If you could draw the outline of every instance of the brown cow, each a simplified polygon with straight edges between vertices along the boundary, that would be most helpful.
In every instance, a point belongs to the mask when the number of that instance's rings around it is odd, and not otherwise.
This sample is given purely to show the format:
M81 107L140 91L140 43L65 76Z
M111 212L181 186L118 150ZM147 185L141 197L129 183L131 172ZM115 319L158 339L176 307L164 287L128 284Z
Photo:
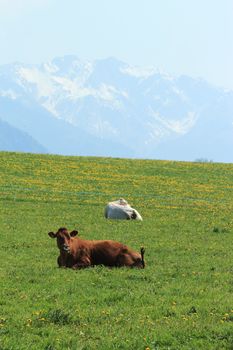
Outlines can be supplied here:
M144 248L141 248L141 254L138 253L131 250L125 245L119 242L110 240L85 240L74 236L78 235L78 231L73 231L69 233L66 228L60 228L56 233L50 232L47 234L52 238L57 238L57 245L60 251L60 254L57 260L59 267L67 267L75 269L98 265L103 265L113 267L120 267L125 266L130 267L145 268L144 257Z

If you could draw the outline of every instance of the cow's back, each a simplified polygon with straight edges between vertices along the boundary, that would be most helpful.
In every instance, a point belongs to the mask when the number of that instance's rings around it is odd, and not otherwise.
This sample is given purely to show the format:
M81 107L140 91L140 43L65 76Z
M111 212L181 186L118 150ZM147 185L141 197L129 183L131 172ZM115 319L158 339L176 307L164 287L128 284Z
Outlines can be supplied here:
M101 264L109 266L116 266L117 264L117 259L119 255L122 252L127 251L127 247L121 243L116 241L108 240L102 240L98 241L93 241L93 244L91 252L91 258L93 262L93 264L99 265Z
M105 217L109 219L121 219L125 220L126 219L130 219L132 211L131 211L129 206L123 206L116 204L109 203L106 207L105 210Z
M105 209L104 214L105 218L110 219L120 219L125 220L134 219L142 221L142 217L141 216L136 209L132 208L125 200L122 205L120 201L117 201L108 203Z

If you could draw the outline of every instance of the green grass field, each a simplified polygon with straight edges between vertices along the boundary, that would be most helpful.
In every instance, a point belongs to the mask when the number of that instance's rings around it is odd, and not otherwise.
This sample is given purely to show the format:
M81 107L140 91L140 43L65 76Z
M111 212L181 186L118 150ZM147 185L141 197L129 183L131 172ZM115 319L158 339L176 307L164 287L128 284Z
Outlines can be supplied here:
M8 153L1 152L0 157L1 174L0 179L1 205L0 284L0 350L20 349L51 350L68 349L81 350L129 349L142 350L163 349L212 350L233 349L233 164L196 163L81 157L69 157ZM69 269L58 269L56 262L58 252L55 241L48 237L48 232L56 230L61 226L66 226L69 230L78 229L81 237L89 239L114 239L123 242L135 250L145 247L146 270L121 268L113 269L98 267L76 271ZM123 197L142 214L144 222L106 220L103 216L105 203Z

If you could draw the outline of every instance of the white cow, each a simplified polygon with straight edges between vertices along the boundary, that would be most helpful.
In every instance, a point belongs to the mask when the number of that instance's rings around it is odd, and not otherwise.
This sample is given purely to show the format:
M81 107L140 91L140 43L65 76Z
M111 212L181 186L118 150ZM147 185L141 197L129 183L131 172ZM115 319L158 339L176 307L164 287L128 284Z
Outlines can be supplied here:
M121 199L111 202L108 203L105 209L104 214L105 218L112 219L124 219L128 220L133 219L142 221L142 218L138 211L130 206L127 201L122 198Z

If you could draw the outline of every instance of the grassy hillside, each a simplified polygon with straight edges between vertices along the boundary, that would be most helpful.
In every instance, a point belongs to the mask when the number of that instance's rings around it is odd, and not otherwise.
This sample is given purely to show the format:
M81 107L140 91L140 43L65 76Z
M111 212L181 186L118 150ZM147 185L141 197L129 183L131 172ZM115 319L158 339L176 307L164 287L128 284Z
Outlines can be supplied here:
M233 252L232 248L233 220L233 164L204 164L160 161L69 157L7 153L0 153L1 230L0 261L0 349L48 349L102 349L212 349L233 349ZM79 230L81 236L90 239L117 239L137 250L143 245L146 249L145 258L147 265L145 270L96 268L76 271L57 268L56 261L58 250L54 241L48 237L47 233L61 226ZM127 199L143 216L144 222L106 220L103 216L104 205L109 201L120 197Z

